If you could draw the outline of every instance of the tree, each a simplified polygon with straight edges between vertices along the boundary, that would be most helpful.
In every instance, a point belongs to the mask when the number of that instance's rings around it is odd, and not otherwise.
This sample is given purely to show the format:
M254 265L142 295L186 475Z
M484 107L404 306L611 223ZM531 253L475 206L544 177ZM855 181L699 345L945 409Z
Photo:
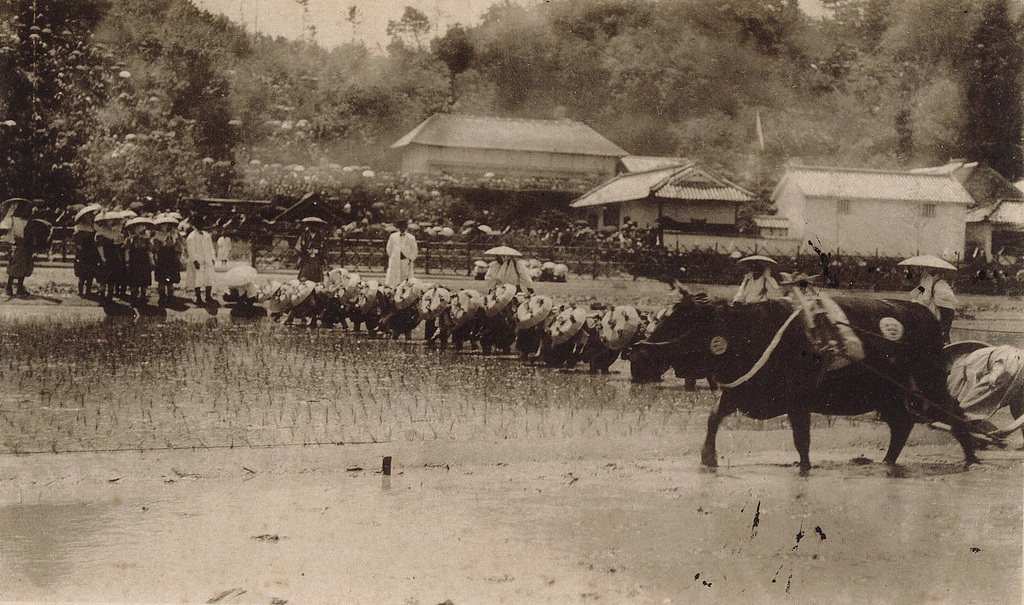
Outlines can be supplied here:
M91 34L108 9L107 2L100 0L12 0L0 6L0 153L0 188L4 195L39 196L59 204L68 204L74 200L83 167L77 150L90 136L95 107L105 95L107 83L132 74L116 70L106 47L89 43Z
M355 41L359 25L362 23L362 12L357 5L351 5L346 9L345 20L351 28L352 32L352 41Z
M962 67L962 79L966 98L964 127L960 135L960 148L966 157L986 162L995 170L1012 181L1020 178L1024 172L1024 153L1022 135L1024 131L1024 95L1022 91L1021 71L1024 66L1024 28L1020 19L1014 24L1009 20L1007 0L990 0L984 5L982 21L973 33Z
M824 7L830 11L830 18L827 23L827 29L834 39L868 52L875 50L882 39L890 22L890 10L893 0L821 0Z
M401 19L397 21L389 20L386 30L387 35L392 39L392 45L401 46L410 46L416 50L422 50L432 28L430 21L426 14L410 6L406 6Z
M455 25L446 32L445 36L433 41L433 54L448 67L450 82L450 96L454 102L456 98L455 86L457 77L469 68L474 57L475 50L464 28L459 25Z
M752 41L761 51L771 55L792 54L795 50L794 37L802 23L803 15L799 8L797 0L753 0L746 2L727 3L721 10L742 26L740 42Z

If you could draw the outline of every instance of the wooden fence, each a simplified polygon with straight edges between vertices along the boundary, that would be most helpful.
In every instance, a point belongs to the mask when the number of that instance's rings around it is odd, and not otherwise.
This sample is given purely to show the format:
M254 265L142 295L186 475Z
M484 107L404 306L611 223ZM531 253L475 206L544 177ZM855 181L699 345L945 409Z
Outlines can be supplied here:
M567 264L572 274L593 279L623 276L670 280L676 276L687 283L720 284L738 283L737 251L729 252L718 246L694 246L668 250L658 247L631 249L606 245L575 245L571 246L518 246L524 257ZM834 288L895 291L910 290L917 282L917 278L898 264L902 259L873 254L851 253L833 251L828 254L794 254L790 256L773 256L779 264L778 271L793 272L798 271L811 275L821 274L828 285ZM418 272L425 275L469 275L476 260L489 260L483 253L496 242L422 241L419 245ZM1012 264L978 262L962 263L954 286L957 292L1002 295L1024 295L1024 263L1019 261ZM381 272L386 268L385 241L373 239L332 239L328 246L329 263L362 272ZM249 258L257 269L294 269L298 261L293 238L272 238L262 245L252 246L246 242L237 242L233 258ZM48 255L50 260L71 262L74 256L69 232L56 231ZM6 260L8 252L5 248L0 256Z

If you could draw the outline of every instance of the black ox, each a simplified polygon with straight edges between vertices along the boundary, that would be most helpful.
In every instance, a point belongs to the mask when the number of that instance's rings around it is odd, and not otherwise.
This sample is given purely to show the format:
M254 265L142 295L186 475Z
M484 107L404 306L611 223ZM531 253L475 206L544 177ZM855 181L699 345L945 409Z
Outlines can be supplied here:
M918 417L950 423L968 464L976 462L973 439L961 411L946 390L946 376L941 355L943 344L939 323L925 307L908 301L834 297L864 345L865 359L836 370L825 371L826 363L805 333L803 318L798 316L785 330L780 330L794 310L785 300L738 306L697 301L685 293L646 341L636 345L631 358L631 371L634 382L657 380L671 366L680 375L708 375L722 383L723 392L718 405L711 413L701 459L705 466L717 467L716 434L721 421L736 410L761 421L787 414L803 472L810 469L810 414L858 415L876 411L890 429L890 442L884 461L894 465ZM764 362L764 354L778 334L777 345ZM760 360L764 363L751 375Z

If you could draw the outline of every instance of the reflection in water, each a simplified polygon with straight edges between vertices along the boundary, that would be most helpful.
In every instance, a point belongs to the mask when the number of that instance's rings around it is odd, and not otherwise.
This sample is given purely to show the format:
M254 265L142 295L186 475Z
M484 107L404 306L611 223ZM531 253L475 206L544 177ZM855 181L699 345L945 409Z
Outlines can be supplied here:
M9 579L28 581L41 588L59 587L64 579L73 573L73 568L83 564L83 554L88 553L97 535L105 531L110 523L109 505L97 504L69 503L65 504L19 504L0 507L0 557Z

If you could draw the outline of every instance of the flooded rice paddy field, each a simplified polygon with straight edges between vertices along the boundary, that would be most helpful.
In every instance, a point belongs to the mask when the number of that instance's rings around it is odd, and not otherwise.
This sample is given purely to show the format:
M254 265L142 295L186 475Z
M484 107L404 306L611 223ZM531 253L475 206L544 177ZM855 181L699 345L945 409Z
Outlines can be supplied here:
M5 345L0 380L8 386L0 392L0 451L13 453L372 443L431 440L482 440L673 435L702 429L716 396L706 389L686 394L672 381L666 385L636 385L629 383L627 363L618 362L612 375L591 375L584 371L567 372L526 364L513 357L427 349L422 343L376 339L336 330L310 330L264 322L238 325L214 321L81 321L65 322L29 321L6 324L0 330ZM782 428L782 421L757 422L734 415L727 428ZM818 418L820 427L851 420Z
M785 422L729 417L718 439L724 465L714 474L700 470L696 456L715 395L705 387L689 394L675 378L656 385L631 385L623 361L607 377L535 367L509 357L435 351L421 345L324 330L210 320L115 321L42 315L0 324L0 453L0 572L0 600L138 602L304 603L764 603L1020 603L1024 481L1017 434L1006 451L982 452L984 464L964 473L959 447L944 433L916 427L898 473L860 458L881 459L888 431L870 418L814 418L811 477L800 477L790 463L797 459ZM395 457L394 476L378 473L384 455ZM994 341L1002 332L964 337Z

